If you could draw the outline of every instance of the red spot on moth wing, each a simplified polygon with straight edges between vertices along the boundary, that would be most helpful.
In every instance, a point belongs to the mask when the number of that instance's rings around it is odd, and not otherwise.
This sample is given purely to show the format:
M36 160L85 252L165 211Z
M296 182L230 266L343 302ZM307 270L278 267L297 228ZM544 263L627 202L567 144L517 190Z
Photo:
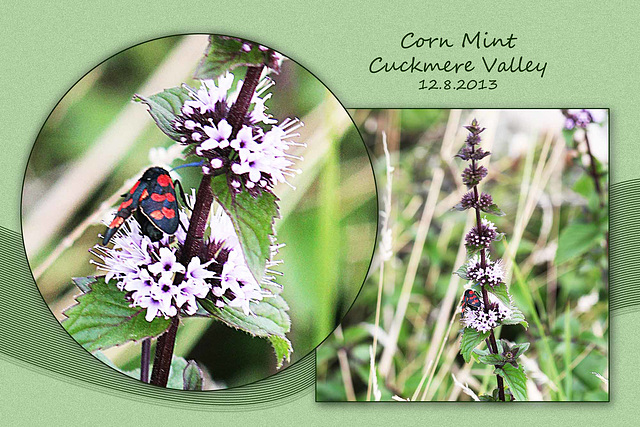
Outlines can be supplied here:
M170 202L174 202L176 200L174 195L171 193L167 193L165 196L166 200Z
M164 174L157 176L157 180L158 184L164 187L168 186L172 186L172 181L169 175Z
M154 201L159 202L163 202L167 197L164 195L156 193L152 193L151 195L151 199ZM168 193L167 195L169 195Z
M148 190L146 189L144 189L141 195L139 200L141 200L146 199L149 195Z
M130 194L133 194L136 190L140 183L140 181L137 181L134 185L130 191Z
M171 219L175 217L175 211L172 209L166 207L162 207L162 213L166 218Z
M125 219L119 216L116 216L111 223L109 227L110 228L116 228L120 226L121 226Z
M152 218L156 220L160 220L164 218L164 215L162 211L158 210L152 212L148 215Z
M122 202L119 208L119 210L124 209L128 207L132 204L133 200L133 199L130 198Z

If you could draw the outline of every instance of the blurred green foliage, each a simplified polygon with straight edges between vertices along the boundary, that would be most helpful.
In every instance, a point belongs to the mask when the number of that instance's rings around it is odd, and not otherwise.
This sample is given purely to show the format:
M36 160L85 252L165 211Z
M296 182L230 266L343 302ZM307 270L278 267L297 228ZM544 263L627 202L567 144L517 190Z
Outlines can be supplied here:
M592 372L608 377L609 335L607 234L608 226L607 194L600 204L591 179L575 150L569 147L560 161L562 169L553 175L553 187L546 187L525 228L515 254L515 264L519 269L509 284L516 303L529 321L529 330L513 326L497 330L500 337L515 342L531 342L525 369L536 384L538 400L608 401L606 387ZM451 110L356 110L354 117L373 156L379 194L384 194L386 169L380 136L382 130L387 132L394 169L391 226L394 238L393 256L385 265L377 363L387 342L390 325L401 295L401 288L434 169L442 167L445 174L438 202L457 190L455 182L462 168L454 161L451 168L439 154ZM383 401L394 395L410 399L421 382L432 338L438 326L437 321L443 299L451 282L460 241L465 231L465 214L446 210L434 215L422 253L390 372L386 378L376 372ZM341 335L335 333L317 349L317 401L341 401L347 399L347 389L353 387L356 400L366 400L379 274L379 260L374 258L370 274L355 304L342 323ZM488 216L506 236L506 242L496 242L493 258L502 257L514 231L522 182L525 178L527 149L532 149L534 171L545 140L524 123L512 120L516 110L507 119L501 115L499 124L492 152L489 178L482 183L481 190L489 193L507 216L502 217ZM458 350L460 324L456 319L436 365L429 391L430 400L471 400L453 382L452 373L459 377L466 365ZM489 370L473 364L469 385L478 395L495 388L495 378ZM512 144L516 134L526 132L528 144L521 152L514 152ZM469 122L478 112L462 111L460 126ZM607 189L607 164L600 164L602 188ZM460 283L452 312L446 315L447 322L459 307L457 302L463 291ZM337 354L342 351L348 361L348 368L341 364ZM532 316L540 319L539 325L531 321ZM558 110L557 123L563 122Z

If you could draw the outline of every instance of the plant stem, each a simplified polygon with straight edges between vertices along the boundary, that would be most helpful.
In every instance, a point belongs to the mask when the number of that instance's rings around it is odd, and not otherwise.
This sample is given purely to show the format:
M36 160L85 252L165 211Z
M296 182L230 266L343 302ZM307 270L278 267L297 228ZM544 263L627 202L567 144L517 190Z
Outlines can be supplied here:
M171 323L167 331L158 338L157 341L151 380L151 384L157 385L162 387L166 387L169 375L177 331L179 323L179 318L176 316L171 319Z
M481 221L480 208L478 207L479 199L479 192L476 184L474 185L473 190L476 203L475 211L476 215L477 231L479 236L481 231ZM491 329L488 343L488 348L492 354L498 354L497 343L493 329ZM499 397L501 401L505 401L505 396L503 378L499 375L497 375L497 383L499 391ZM484 311L488 313L489 307L489 300L487 291L484 284L481 283ZM484 248L480 251L481 257L481 269L486 272L486 251ZM476 161L472 159L472 170L476 170ZM475 150L475 146L472 146L472 154Z
M147 337L147 338L143 339L142 343L141 356L141 367L140 380L145 383L149 382L150 353L151 339Z
M587 150L590 160L590 174L594 182L595 188L599 198L600 206L603 207L604 205L602 194L602 190L598 176L595 163L595 159L593 155L590 147L590 143L588 138L588 134L586 128L584 130L584 136Z
M201 254L204 234L214 197L211 186L212 175L204 175L196 194L196 199L193 209L187 234L180 258L182 264L187 265L192 258ZM243 123L260 78L264 65L248 67L246 75L236 101L230 109L227 119L233 130L229 140L235 138ZM179 320L178 316L174 317L168 330L158 338L156 348L151 383L163 387L167 384ZM174 284L178 284L183 279L183 275L177 274L174 280ZM224 174L223 169L216 174Z

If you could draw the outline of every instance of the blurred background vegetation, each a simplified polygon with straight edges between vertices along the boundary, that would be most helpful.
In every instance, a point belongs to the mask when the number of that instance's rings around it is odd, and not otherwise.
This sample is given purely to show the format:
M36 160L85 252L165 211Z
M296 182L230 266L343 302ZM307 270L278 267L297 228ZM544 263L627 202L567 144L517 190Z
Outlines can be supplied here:
M162 38L136 46L113 56L84 76L61 100L43 126L30 157L23 190L23 230L29 261L41 293L58 320L80 292L71 283L71 277L96 274L88 252L104 229L100 222L118 201L119 195L148 167L169 158L161 149L175 144L157 128L143 105L130 101L135 93L149 95L185 82L194 88L200 86L190 78L207 45L207 35ZM377 207L374 178L366 149L348 114L320 81L293 61L285 60L281 74L272 76L276 83L268 110L278 121L288 117L300 117L305 124L298 139L309 144L302 152L305 160L297 165L304 173L289 180L297 189L281 186L275 190L280 199L282 219L276 221L278 242L286 244L278 258L285 261L279 269L284 274L277 281L284 286L283 296L290 306L292 330L288 335L293 345L292 363L308 354L335 328L359 292L371 260L376 233ZM185 319L179 331L175 355L198 361L218 386L235 386L257 380L276 372L273 352L268 342L231 329L211 319ZM139 366L140 344L132 343L102 352L119 368L129 370ZM198 167L179 170L184 188L194 188L199 184ZM238 79L244 77L244 68L233 71Z
M390 227L392 239L391 256L385 263L378 248L368 278L354 306L334 334L317 349L317 401L376 400L374 389L379 388L381 400L471 400L463 390L466 384L477 396L495 388L495 377L486 365L465 364L459 353L460 331L460 301L464 284L453 272L464 263L463 237L474 221L467 213L450 211L466 190L459 177L465 165L454 157L468 133L463 127L476 117L485 130L482 147L494 153L482 162L490 172L479 188L490 194L506 215L502 217L487 216L507 237L493 246L492 258L503 257L508 267L507 282L517 305L522 309L531 327L526 330L517 325L497 329L497 335L514 342L531 342L531 347L521 360L528 376L529 400L608 401L609 321L608 298L608 174L608 112L591 110L601 124L589 124L588 134L603 194L597 193L582 131L563 132L564 118L559 110L403 110L356 110L352 113L374 158L381 210L388 184L381 135L386 132L392 168ZM374 334L378 342L374 363L375 377L370 379L371 351ZM376 303L380 304L379 326L375 326Z

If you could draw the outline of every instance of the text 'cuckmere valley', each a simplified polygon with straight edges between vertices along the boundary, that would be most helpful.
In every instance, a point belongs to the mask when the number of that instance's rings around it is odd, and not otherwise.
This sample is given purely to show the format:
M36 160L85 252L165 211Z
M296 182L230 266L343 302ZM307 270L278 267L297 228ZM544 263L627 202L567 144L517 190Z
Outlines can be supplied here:
M449 49L457 47L475 51L479 50L514 49L518 38L511 34L506 37L492 37L487 32L464 33L461 42L458 46L448 38L442 37L420 37L411 32L404 34L399 45L404 49ZM426 61L413 56L409 59L399 60L385 60L381 55L370 61L369 70L373 74L381 72L424 73L428 72L469 73L476 70L476 62L472 59L458 61L450 60ZM544 77L548 62L538 62L526 59L521 55L515 55L507 57L482 55L480 59L482 68L488 73L539 73L540 77Z

